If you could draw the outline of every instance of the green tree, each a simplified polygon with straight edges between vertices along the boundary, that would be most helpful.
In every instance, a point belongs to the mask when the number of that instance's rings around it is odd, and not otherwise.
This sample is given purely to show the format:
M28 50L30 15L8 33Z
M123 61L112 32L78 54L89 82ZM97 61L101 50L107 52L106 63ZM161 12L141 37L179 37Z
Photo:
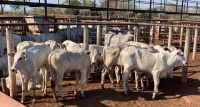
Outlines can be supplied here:
M5 4L0 4L1 8L1 13L4 14L4 10ZM7 0L1 0L4 1L9 1Z
M22 10L22 6L18 5L10 5L11 9L11 13L14 9L15 15L16 13L16 12L20 10L21 8ZM23 0L15 0L16 2L20 2L25 1ZM26 15L26 10L24 6L24 12ZM28 0L25 0L26 1Z
M124 0L117 0L115 1L113 0L109 2L109 8L122 9L129 9L127 8L132 9L134 8L134 2L130 0L129 5L128 2L124 2ZM110 17L112 17L125 18L127 15L127 13L125 12L110 11L109 14ZM100 6L98 7L106 8L107 6L107 1L105 0L101 0L100 2ZM105 10L102 14L104 18L106 17L106 13ZM129 15L131 16L134 14Z
M64 10L65 13L69 15L75 15L79 14L79 10L77 9L72 9L68 8ZM76 6L80 6L83 4L78 0L70 0L70 5ZM62 3L62 4L69 5L69 0L64 0Z
M44 15L45 10L43 9L45 8L38 8L34 7L33 9L32 7L32 12L30 13L40 15Z

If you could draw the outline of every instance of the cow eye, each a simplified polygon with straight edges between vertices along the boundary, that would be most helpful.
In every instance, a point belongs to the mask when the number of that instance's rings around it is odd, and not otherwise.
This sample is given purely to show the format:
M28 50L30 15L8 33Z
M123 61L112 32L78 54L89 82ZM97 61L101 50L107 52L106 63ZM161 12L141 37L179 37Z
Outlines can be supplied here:
M22 58L19 58L19 60L22 60Z

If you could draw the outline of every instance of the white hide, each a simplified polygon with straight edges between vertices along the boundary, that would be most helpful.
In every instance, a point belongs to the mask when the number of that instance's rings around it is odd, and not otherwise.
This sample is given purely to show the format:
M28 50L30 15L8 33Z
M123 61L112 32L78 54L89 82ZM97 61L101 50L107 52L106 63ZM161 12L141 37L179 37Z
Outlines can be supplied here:
M24 49L28 49L33 46L36 42L30 41L22 41L24 42L20 42L17 46L17 51L23 51Z
M85 80L86 74L87 73L90 66L90 61L89 57L86 52L82 50L74 52L70 51L68 51L61 49L55 49L49 56L49 61L48 59L49 64L51 67L50 74L51 72L51 83L56 82L60 93L62 98L64 98L64 94L62 90L62 82L64 73L68 71L66 70L71 70L76 71L76 77L75 94L77 90L77 86L79 79L79 74L81 74L81 93L84 98L84 93L83 89ZM54 91L54 96L56 96L55 91L55 86L52 86Z
M127 93L127 88L126 84L127 78L129 74L130 70L134 70L147 73L153 75L154 83L154 91L153 96L152 98L154 99L156 94L158 94L158 87L160 78L162 78L166 76L169 72L173 72L173 68L179 66L181 63L186 64L186 59L182 56L183 54L181 50L177 50L170 53L165 52L151 53L147 52L144 50L138 49L134 47L127 47L121 51L120 56L118 62L118 64L124 67L124 71L122 76L123 84L123 88L126 95Z
M47 73L45 69L47 67L48 61L48 55L50 54L51 50L51 49L48 45L44 44L45 45L35 45L30 48L27 50L19 51L15 54L14 58L14 62L11 68L13 72L19 70L20 73L22 78L22 103L24 103L25 99L24 91L26 90L25 84L32 78L33 78L33 87L35 87L35 83L36 79L38 76L38 71L41 67L42 68L43 76L46 76L42 78L45 80L43 81L44 89L44 94L46 94L46 88L47 76L46 78ZM35 90L33 90L34 92L34 96L35 94ZM32 99L35 101L36 101L36 99ZM35 98L35 96L32 97Z

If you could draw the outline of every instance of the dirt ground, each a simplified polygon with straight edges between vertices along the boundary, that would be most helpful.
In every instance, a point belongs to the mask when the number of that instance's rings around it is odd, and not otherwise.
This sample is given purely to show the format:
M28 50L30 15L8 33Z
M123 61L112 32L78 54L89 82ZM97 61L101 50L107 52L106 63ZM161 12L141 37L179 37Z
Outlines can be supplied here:
M171 80L170 78L165 79L161 79L159 87L160 95L154 100L152 100L152 94L153 88L148 89L150 90L142 91L143 90L137 91L134 89L135 85L133 82L129 82L130 90L129 95L125 96L122 88L117 85L114 88L111 84L107 76L105 84L105 89L102 90L100 84L100 77L98 77L94 80L90 80L85 87L85 93L86 97L82 98L79 90L77 95L73 95L74 83L75 83L74 79L70 79L64 78L63 85L63 89L67 100L62 100L57 89L57 94L59 98L57 102L53 97L53 93L48 82L48 96L43 97L40 90L36 90L37 103L32 103L32 95L33 95L32 91L26 92L26 101L25 105L31 107L57 107L70 106L75 107L79 106L84 107L105 107L109 106L120 107L161 107L159 106L166 107L196 107L200 106L200 52L197 52L197 60L190 60L189 63L188 79L186 84L181 84L181 79L182 71L181 66L175 69L174 70L174 76ZM21 100L21 92L19 92L16 100L19 101ZM79 88L80 91L80 85Z

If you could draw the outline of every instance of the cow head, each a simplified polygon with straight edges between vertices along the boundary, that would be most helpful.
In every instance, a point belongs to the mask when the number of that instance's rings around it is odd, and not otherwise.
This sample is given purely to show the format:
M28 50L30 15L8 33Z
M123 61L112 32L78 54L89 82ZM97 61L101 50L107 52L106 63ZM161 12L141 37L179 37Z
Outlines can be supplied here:
M179 66L181 63L186 66L187 65L187 61L184 56L182 51L179 49L177 50L176 51L177 57L177 61L175 65L175 67Z
M90 56L90 60L92 65L95 65L96 62L98 57L102 54L100 53L99 52L96 48L92 48L87 52L91 52L88 54Z
M14 62L11 68L12 71L15 72L18 70L20 70L22 67L23 69L27 59L26 53L26 49L25 49L22 51L17 52L14 56Z
M56 49L59 49L60 47L56 41L52 40L49 40L44 43L46 44L50 47L52 51Z
M98 56L99 58L101 54L99 53L97 49L93 47L94 48L92 48L86 52L87 54L88 56L89 54L91 65L91 69L92 67L91 72L94 72L94 68L97 60L98 58Z

